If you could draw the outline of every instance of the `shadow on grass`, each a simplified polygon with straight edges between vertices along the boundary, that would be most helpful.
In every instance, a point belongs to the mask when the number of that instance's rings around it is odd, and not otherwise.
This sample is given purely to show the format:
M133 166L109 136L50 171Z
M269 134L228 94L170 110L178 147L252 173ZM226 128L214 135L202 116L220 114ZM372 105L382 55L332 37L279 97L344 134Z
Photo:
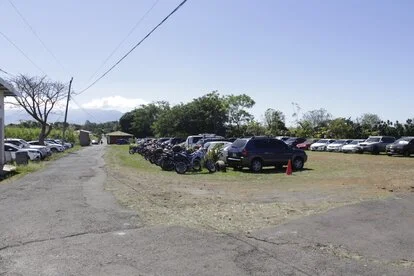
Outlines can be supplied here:
M241 170L235 170L241 172L241 173L256 174L260 175L261 174L271 174L282 173L286 173L286 168L263 168L261 172L253 172L249 169L247 168L245 168ZM304 168L300 170L293 170L293 173L298 172L309 171L313 171L313 169L309 168Z
M254 172L247 168L236 170L231 169L233 168L227 168L227 172L231 172L230 171L243 173L260 175L261 174L282 174L286 173L286 168L279 169L273 168L263 168L261 172L258 173ZM203 171L188 171L184 174L181 175L207 175L217 173L227 173L222 171L217 171L213 173L211 173L205 169L201 170ZM313 169L311 168L304 168L301 170L293 170L293 174L295 173L307 171L313 171ZM171 172L175 172L174 170Z

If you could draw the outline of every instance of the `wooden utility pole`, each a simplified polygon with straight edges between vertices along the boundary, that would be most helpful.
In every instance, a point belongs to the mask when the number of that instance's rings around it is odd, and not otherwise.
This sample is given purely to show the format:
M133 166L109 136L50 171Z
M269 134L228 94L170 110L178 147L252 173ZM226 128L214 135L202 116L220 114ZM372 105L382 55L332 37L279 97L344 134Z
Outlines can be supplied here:
M65 135L67 120L67 116L69 103L71 90L72 80L73 82L73 77L72 77L69 83L69 89L67 99L65 114L64 119L63 129L62 142L62 146L63 144L65 139Z

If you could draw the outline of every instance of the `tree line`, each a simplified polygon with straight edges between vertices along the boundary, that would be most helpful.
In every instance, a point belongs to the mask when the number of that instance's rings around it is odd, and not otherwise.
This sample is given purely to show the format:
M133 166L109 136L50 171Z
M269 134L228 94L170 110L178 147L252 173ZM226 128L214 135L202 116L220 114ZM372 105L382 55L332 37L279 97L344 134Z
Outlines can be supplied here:
M414 136L414 119L407 119L404 123L381 120L378 115L368 113L362 115L354 120L350 118L335 118L325 109L310 110L299 117L298 112L292 115L295 119L294 126L286 127L285 114L277 109L269 108L265 111L261 120L257 120L250 112L251 108L255 105L255 101L249 96L245 94L235 95L220 95L217 90L188 102L172 105L165 101L160 101L142 105L129 112L125 113L119 120L119 126L122 131L132 134L136 137L182 137L202 133L213 133L228 137L237 137L259 135L307 137L320 138L365 138L371 135L388 135L397 137L406 136ZM299 110L299 104L292 103Z

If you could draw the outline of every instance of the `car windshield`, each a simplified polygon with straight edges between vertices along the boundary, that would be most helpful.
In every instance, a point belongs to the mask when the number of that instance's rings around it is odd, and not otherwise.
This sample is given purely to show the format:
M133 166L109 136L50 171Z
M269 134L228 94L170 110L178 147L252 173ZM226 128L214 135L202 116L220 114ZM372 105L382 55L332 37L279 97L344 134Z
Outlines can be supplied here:
M338 140L333 143L340 144L345 144L347 140Z
M355 141L353 141L349 144L354 145L358 144L363 141L353 140Z
M326 139L322 139L318 141L316 142L318 143L326 143L329 141Z
M234 143L233 141L232 147L239 148L241 148L245 146L247 142L247 140L245 139L237 139Z
M369 138L365 141L368 142L380 142L380 138Z
M396 141L397 143L402 144L407 144L412 140L414 140L414 137L402 137Z
M30 148L30 144L25 141L22 140L20 141L24 148Z

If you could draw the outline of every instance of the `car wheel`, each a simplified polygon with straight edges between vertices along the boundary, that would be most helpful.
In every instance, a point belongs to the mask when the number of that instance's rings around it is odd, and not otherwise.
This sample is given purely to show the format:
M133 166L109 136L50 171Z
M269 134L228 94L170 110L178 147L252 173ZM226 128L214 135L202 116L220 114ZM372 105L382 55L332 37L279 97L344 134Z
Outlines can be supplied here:
M294 168L292 169L299 170L303 169L304 165L304 162L302 158L298 157L296 157L293 161L292 167Z
M250 166L251 171L255 172L256 173L260 172L262 169L262 161L259 159L253 159Z
M51 150L53 153L57 153L59 151L55 148L51 148Z
M406 150L406 151L403 152L404 157L409 157L410 156L410 152Z

